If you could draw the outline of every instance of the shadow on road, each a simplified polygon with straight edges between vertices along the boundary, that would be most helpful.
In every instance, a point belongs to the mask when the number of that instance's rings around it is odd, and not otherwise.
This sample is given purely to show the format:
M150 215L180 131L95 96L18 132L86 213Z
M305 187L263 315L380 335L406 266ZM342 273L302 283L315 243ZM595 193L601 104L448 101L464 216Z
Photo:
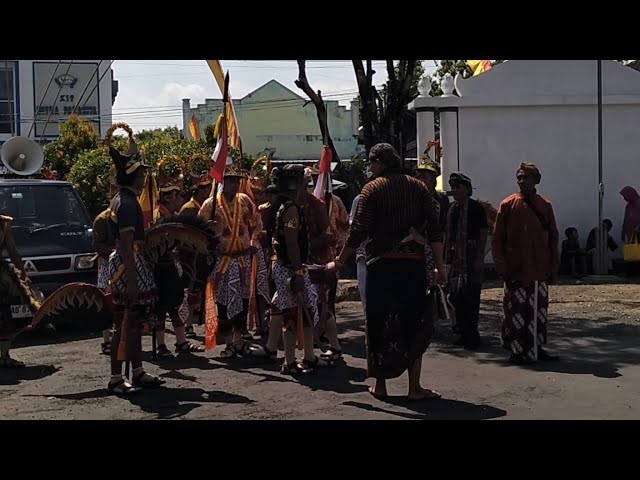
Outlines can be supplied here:
M231 371L248 374L253 376L260 377L257 383L270 382L276 382L283 383L292 382L295 380L290 376L280 374L281 362L274 363L262 360L250 359L252 358L246 359L242 358L222 363L221 367ZM267 372L274 372L272 373L265 373Z
M151 351L147 351L143 353L143 361L157 366L159 369L167 371L169 373L163 373L162 376L190 380L192 377L195 382L195 378L180 372L180 370L192 369L203 370L214 370L223 367L219 364L210 362L210 358L206 357L204 352L196 353L185 352L172 358L153 360Z
M312 375L285 375L279 373L282 365L282 352L279 352L280 357L277 363L249 357L235 359L222 364L222 368L261 377L260 382L296 382L314 391L325 391L342 394L359 393L367 390L367 385L356 385L352 382L364 382L366 375L366 370L348 365L345 361L339 361L333 367L317 368ZM274 373L264 373L265 370Z
M255 402L244 396L216 390L207 391L200 388L173 388L161 387L159 388L143 390L122 398L139 407L145 412L155 414L161 419L177 418L185 415L205 403L249 404ZM105 388L89 391L70 394L50 395L45 396L66 400L79 401L89 399L102 398L112 395Z
M338 363L333 367L317 369L314 374L306 376L297 376L296 379L299 383L313 391L324 391L342 394L349 394L365 392L369 386L354 384L364 382L366 378L366 369L350 366L343 361Z
M384 413L408 419L423 420L479 420L499 418L505 416L507 412L498 408L486 405L478 405L462 401L445 399L422 402L409 401L406 397L394 396L390 396L384 399L376 399L376 402L385 403L390 405L407 409L413 412L406 412L393 410L362 402L350 401L343 402L343 405L350 406L361 409L374 412Z
M447 325L439 325L432 347L441 352L461 357L475 357L479 363L492 363L513 368L524 368L536 371L583 375L591 375L601 378L613 379L623 375L618 370L623 366L640 364L640 326L623 323L613 316L602 316L598 320L560 319L552 315L549 320L548 329L548 343L545 347L550 353L561 356L559 362L545 362L519 367L508 363L509 352L500 346L499 333L502 320L501 315L487 310L485 305L481 312L480 330L482 335L483 344L475 353L452 345L455 338Z
M28 365L24 368L16 369L0 368L0 385L17 385L22 381L38 380L49 376L57 372L61 368L51 365Z
M101 331L88 330L82 329L71 329L63 328L51 333L43 330L39 330L32 332L25 332L17 336L12 343L12 349L17 349L27 347L59 344L92 339L102 337Z

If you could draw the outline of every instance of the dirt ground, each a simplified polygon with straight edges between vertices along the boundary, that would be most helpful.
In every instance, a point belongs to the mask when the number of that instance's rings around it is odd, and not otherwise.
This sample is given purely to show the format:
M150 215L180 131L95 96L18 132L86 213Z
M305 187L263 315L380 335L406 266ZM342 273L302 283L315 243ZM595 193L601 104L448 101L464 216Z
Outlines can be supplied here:
M101 340L99 333L72 333L60 331L52 337L20 337L13 355L28 364L22 371L0 370L0 419L154 419L158 418L209 419L639 419L638 387L640 381L640 286L631 284L577 285L570 283L551 287L549 351L561 355L563 361L530 367L511 366L506 361L506 352L499 347L497 336L501 317L501 290L490 284L482 292L481 330L484 344L478 352L469 352L451 345L453 338L447 325L441 323L423 362L423 385L438 390L444 396L441 400L418 403L405 400L406 375L389 382L389 398L383 401L370 396L366 389L373 381L365 378L364 322L359 302L343 301L338 306L339 330L346 361L334 368L319 371L313 376L298 379L280 374L277 365L261 365L242 358L228 363L219 359L220 347L202 354L185 355L175 359L152 362L150 354L146 354L147 370L166 379L165 388L141 392L127 399L109 395L105 389L109 376L108 358L98 353ZM149 353L152 339L145 335L142 346Z

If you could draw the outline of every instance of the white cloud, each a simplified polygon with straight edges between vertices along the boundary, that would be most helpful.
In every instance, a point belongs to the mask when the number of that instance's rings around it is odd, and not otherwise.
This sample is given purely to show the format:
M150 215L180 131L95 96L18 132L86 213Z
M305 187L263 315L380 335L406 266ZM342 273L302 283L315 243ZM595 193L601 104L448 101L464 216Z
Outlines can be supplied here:
M175 82L165 83L157 93L153 95L153 89L141 84L135 84L131 82L127 85L122 85L115 102L113 118L114 122L123 121L127 123L135 130L159 128L175 125L182 129L182 98L190 98L194 101L203 101L209 91L205 86L198 84L182 84Z

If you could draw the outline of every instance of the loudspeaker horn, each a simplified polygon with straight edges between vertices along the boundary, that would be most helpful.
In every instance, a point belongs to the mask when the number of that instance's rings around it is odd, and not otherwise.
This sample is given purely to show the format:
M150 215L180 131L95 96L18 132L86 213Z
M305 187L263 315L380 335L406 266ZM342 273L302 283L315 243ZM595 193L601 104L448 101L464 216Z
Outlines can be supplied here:
M19 175L26 176L31 175L39 171L44 162L44 154L42 149L38 143L25 137L12 137L3 144L0 150L0 159L6 168L12 172Z

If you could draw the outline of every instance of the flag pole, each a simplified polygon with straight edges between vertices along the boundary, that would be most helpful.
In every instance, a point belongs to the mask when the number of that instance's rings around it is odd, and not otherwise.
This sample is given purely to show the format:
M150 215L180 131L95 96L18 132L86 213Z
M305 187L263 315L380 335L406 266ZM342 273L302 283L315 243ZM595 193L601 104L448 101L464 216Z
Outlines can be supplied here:
M225 78L223 96L223 102L221 126L222 131L220 137L216 141L216 143L222 140L223 136L227 135L226 120L226 108L228 100L228 84L229 80L227 71ZM212 205L210 219L213 223L215 219L215 215L217 204L217 197L218 181L212 177L212 186L211 199ZM206 298L206 288L202 291L199 321L199 325L203 325L204 321ZM220 152L223 153L226 155L226 152Z

